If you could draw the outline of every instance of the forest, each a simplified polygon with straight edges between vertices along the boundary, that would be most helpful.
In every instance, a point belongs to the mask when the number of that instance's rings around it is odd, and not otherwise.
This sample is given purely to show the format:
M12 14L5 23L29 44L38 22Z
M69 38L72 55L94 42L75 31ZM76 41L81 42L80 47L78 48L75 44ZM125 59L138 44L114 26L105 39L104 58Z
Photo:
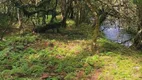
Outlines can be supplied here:
M0 80L142 80L142 0L0 0Z

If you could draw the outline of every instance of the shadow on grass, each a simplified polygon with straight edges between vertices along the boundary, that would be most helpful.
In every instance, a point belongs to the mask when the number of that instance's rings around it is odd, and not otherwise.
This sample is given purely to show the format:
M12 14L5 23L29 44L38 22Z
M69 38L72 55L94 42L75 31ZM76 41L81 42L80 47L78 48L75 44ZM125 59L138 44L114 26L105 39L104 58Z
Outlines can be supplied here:
M53 40L53 39L62 41L73 40L87 40L88 38L87 34L82 32L78 30L66 30L64 31L60 32L62 33L55 33L51 31L49 31L46 33L41 33L40 35L42 39L46 39Z
M109 41L104 39L104 41L101 41L101 40L97 42L101 45L100 48L101 46L100 52L102 53L109 52L113 52L115 54L120 54L126 56L132 56L132 57L136 55L140 55L141 56L142 55L142 51L139 51L125 46L114 42Z

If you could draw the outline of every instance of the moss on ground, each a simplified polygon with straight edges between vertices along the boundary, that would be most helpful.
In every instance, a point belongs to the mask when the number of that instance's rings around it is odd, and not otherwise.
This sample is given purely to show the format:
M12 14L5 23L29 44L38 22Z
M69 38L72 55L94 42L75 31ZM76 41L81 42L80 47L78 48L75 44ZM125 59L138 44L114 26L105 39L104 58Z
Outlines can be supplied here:
M99 49L99 53L97 54L92 55L91 52L90 45L91 39L87 36L91 36L91 34L89 34L88 28L81 26L84 27L80 30L76 29L77 30L70 30L70 29L66 31L61 34L29 34L22 36L13 36L6 38L5 37L5 41L1 41L0 44L0 80L39 80L42 78L46 80L99 80L141 80L142 78L142 52L133 50L116 43L111 42L104 38L102 38L98 39Z

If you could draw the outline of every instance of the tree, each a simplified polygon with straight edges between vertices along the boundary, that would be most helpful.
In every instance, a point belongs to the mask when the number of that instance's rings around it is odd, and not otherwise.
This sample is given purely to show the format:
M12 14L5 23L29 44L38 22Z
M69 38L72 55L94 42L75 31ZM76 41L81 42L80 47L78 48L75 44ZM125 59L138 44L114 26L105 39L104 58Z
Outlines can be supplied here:
M95 18L93 26L94 27L93 38L92 42L93 40L92 45L92 52L95 53L96 53L97 47L96 43L97 45L97 39L99 35L100 24L99 23L99 16L98 16L96 7L93 6L95 5L92 5L90 0L85 0L88 6L93 14L94 18Z
M138 25L138 30L136 35L134 39L134 44L132 45L138 49L142 49L142 14L141 16L142 12L142 1L140 0L133 0L137 2L134 3L137 5L137 11L138 21L137 25L138 23L137 27Z

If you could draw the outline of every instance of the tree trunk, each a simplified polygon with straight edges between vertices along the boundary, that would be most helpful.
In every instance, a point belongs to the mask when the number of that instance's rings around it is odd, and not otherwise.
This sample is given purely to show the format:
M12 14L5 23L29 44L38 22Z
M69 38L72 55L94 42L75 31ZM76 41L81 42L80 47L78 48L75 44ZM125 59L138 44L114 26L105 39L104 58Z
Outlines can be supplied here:
M142 28L137 34L134 39L134 44L132 45L138 49L142 49Z
M23 26L22 23L23 25L22 20L22 13L18 8L17 11L18 22L19 34L22 34L23 32Z
M141 16L142 12L142 5L141 4L137 4L137 14L139 19L138 22L139 20L138 25L138 32L134 39L134 44L132 45L138 49L142 49L142 14Z
M98 40L100 26L99 23L99 19L96 8L92 5L90 0L85 0L88 6L92 12L95 19L94 21L93 28L94 26L93 37L92 46L92 50L93 54L96 53L98 53L97 38Z

